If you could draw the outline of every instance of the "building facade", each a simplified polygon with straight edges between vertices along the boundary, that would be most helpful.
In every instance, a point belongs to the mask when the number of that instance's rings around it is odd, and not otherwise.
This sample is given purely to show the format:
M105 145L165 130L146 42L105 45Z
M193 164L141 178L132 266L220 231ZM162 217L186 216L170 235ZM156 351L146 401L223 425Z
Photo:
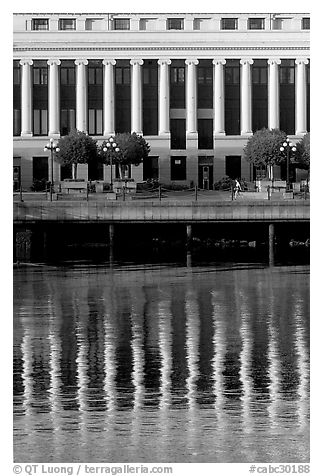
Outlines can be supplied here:
M137 180L157 179L161 182L212 188L214 183L226 175L253 180L255 171L243 158L243 149L249 137L263 127L282 129L294 141L299 140L310 128L309 96L310 90L309 38L310 19L308 14L231 14L154 14L108 14L76 13L62 14L18 13L14 16L13 77L13 151L14 188L30 189L34 181L50 179L49 153L43 150L49 138L59 139L75 128L94 137L99 143L119 132L135 132L144 136L151 146L150 156L142 165L132 168L131 175ZM84 165L77 168L79 178L109 180L107 167L103 167L101 176ZM54 162L53 178L55 182L69 177L70 171ZM278 167L274 175L279 178L282 172Z

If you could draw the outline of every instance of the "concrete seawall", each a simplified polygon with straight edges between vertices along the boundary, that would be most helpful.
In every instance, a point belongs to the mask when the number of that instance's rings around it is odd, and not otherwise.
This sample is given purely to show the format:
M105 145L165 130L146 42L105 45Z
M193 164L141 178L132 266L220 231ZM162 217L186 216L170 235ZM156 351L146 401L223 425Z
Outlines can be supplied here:
M217 202L213 201L207 202L173 201L153 202L49 202L17 202L13 204L13 218L14 224L22 224L47 222L68 223L86 222L103 223L174 223L178 222L187 223L244 222L266 222L270 223L281 222L310 222L310 201L271 201Z

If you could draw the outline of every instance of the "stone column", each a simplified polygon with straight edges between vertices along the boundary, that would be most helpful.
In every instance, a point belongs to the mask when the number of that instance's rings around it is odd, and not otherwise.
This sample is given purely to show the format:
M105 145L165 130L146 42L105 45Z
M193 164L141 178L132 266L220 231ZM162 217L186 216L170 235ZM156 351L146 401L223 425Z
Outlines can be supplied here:
M306 65L310 62L305 58L295 59L296 67L296 99L295 103L296 108L296 112L295 116L296 120L295 128L296 132L296 135L303 135L307 132L306 115L306 103L307 99L306 88Z
M77 130L87 133L87 90L86 67L88 64L88 60L84 59L76 59L75 63L77 67L77 73L76 96L76 126Z
M214 125L213 123L214 136L225 135L225 127L224 104L224 66L227 60L223 59L213 59L214 71Z
M141 67L143 64L143 59L134 59L129 61L132 67L131 95L131 131L136 133L142 135L142 90L141 71Z
M59 118L60 114L59 99L59 84L58 67L62 62L58 59L49 59L47 63L49 67L49 81L48 96L49 118L49 128L48 135L57 139L60 135L60 122Z
M187 138L192 138L197 139L197 97L196 66L198 63L198 59L188 59L184 62L187 66L187 73L186 96L186 134Z
M269 67L268 90L268 129L274 129L279 128L279 122L280 124L279 115L279 80L278 67L281 63L281 60L277 58L272 58L268 60Z
M110 137L115 135L115 111L114 88L114 66L116 65L116 61L113 59L103 59L104 71L104 102L103 106L104 114L104 136Z
M159 95L158 99L159 115L159 135L170 135L169 105L169 66L171 63L171 59L158 59L159 69Z
M33 66L33 61L30 59L25 59L20 61L20 65L22 66L21 93L21 136L32 136L32 92L31 69L32 64Z
M241 135L252 135L252 102L251 79L251 67L250 67L253 63L252 59L246 58L248 59L241 59L240 63L241 65Z

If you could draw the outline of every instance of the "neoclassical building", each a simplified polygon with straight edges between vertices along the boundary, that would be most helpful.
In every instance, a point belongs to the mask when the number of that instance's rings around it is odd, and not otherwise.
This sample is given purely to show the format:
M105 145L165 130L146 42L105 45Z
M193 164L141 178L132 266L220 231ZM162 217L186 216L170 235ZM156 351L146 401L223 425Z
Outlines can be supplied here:
M263 127L280 128L294 141L299 140L310 128L309 99L310 82L309 47L310 19L307 13L251 14L186 14L56 13L18 13L14 15L13 76L13 145L14 187L28 189L35 180L50 179L49 153L43 150L50 137L58 139L74 128L87 133L101 142L119 132L135 132L144 136L151 146L150 157L141 166L133 167L130 174L139 181L157 177L162 183L191 184L212 188L214 182L226 176L254 179L255 170L243 158L243 149L250 135ZM84 165L78 168L79 178L108 180L108 166L101 170L90 170ZM54 163L54 182L70 177L70 170ZM274 172L278 177L285 172L278 169Z

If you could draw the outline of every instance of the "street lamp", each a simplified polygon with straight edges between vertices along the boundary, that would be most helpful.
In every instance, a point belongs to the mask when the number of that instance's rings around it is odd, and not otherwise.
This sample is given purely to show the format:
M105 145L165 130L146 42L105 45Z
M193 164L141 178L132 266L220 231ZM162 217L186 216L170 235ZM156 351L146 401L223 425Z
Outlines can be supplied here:
M106 153L109 149L118 153L120 150L116 143L114 138L111 136L104 147L103 146L103 151ZM113 187L112 168L112 153L110 153L110 190L113 191Z
M59 152L60 150L56 143L55 143L53 138L50 138L50 140L44 148L45 153L48 149L50 152L50 178L50 201L52 201L52 197L54 184L53 169L54 152Z
M281 153L282 152L286 151L286 191L290 191L290 156L291 152L296 152L296 148L291 142L289 138L287 138L280 148Z

